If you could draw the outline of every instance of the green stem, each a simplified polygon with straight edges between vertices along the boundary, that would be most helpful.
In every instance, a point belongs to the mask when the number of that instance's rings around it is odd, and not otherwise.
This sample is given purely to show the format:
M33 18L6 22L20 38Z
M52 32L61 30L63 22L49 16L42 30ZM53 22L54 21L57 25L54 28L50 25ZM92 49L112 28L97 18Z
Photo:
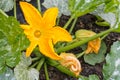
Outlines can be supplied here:
M47 63L52 66L53 66L62 72L71 76L76 77L78 77L76 75L67 68L61 65L56 61L51 59L47 59Z
M37 3L38 9L41 13L41 5L40 0L37 0Z
M102 40L109 34L105 34L105 35L101 37L101 41Z
M61 18L57 18L57 25L59 25L60 19Z
M66 29L74 18L75 16L76 15L72 15L68 21L64 26L63 28Z
M0 13L7 17L9 16L4 12L4 11L0 9Z
M17 18L16 9L16 0L14 0L14 17Z
M69 45L62 47L61 47L57 49L57 53L58 53L70 50L71 49L75 48L88 42L89 41L93 40L99 37L109 33L113 31L114 30L116 29L113 28L111 28L107 30L95 35L96 36L93 36L84 40L79 41Z
M72 33L74 27L78 18L75 18L71 27L69 31L69 33Z
M44 63L44 68L46 79L46 80L50 80L49 77L47 69L47 65L48 64Z
M76 57L79 58L84 55L85 51L81 52L83 53L76 54Z
M33 60L31 61L35 61L40 59L40 57L36 57L31 59Z
M39 62L35 62L34 64L30 66L30 68L34 68Z
M40 52L38 47L36 47L33 52L36 56L40 58L40 57L44 57L43 56Z
M39 71L41 68L45 60L45 58L42 58L39 62L36 69Z

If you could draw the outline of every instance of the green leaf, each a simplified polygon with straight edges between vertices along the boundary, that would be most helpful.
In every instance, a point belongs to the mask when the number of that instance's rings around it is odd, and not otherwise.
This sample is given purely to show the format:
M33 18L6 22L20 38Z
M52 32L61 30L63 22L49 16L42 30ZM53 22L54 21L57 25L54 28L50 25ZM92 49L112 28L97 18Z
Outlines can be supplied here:
M15 76L17 80L39 80L39 73L36 69L32 68L29 68L29 66L30 66L32 62L30 56L29 58L25 58L27 57L23 54L21 57L21 60L17 66L16 66L14 70Z
M59 9L59 17L63 14L69 16L71 14L68 8L68 0L44 0L44 3L42 5L47 8L54 7L58 7Z
M91 75L89 77L79 76L81 77L77 80L99 80L98 76L96 75Z
M99 54L92 53L84 55L84 59L86 63L93 65L97 64L95 63L100 63L101 62L105 59L105 55L107 48L104 42L102 42L101 45L100 49L98 53Z
M69 2L69 8L72 13L72 15L75 15L75 17L78 17L86 14L90 12L91 12L97 8L97 6L105 2L105 0L69 0L68 4Z
M24 1L30 2L32 0L26 0Z
M116 12L117 8L118 10L119 0L110 0L110 1L105 3L105 7L104 8L105 12Z
M6 12L7 12L13 9L14 1L12 0L0 0L0 9L1 9Z
M5 14L0 13L0 73L4 72L6 68L6 66L8 66L12 68L18 64L20 60L21 51L25 49L28 41L25 36L22 30L19 25L19 23L14 17L10 17L3 15Z
M105 4L101 4L103 5L98 6L94 12L91 13L93 14L100 17L111 25L108 25L112 28L116 23L116 17L115 13L109 11L107 14L104 10Z
M104 80L120 80L120 41L116 41L116 43L115 41L111 47L110 53L108 55L107 53L106 59L106 63L103 67L103 72Z
M91 13L97 16L99 16L104 20L106 21L104 22L108 22L110 25L109 24L110 28L114 28L117 29L113 31L116 32L120 32L120 3L119 5L120 1L116 0L111 0L110 2L106 2L106 3L101 5L97 7L95 11Z
M16 80L16 79L13 72L10 68L7 67L4 73L0 74L0 80Z

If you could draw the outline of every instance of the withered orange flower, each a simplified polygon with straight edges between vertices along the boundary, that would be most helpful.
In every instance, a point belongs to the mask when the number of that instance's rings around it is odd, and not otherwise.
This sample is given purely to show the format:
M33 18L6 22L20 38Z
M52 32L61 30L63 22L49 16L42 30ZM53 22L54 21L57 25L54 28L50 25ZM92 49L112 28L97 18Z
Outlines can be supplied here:
M93 52L97 54L99 51L101 42L100 38L98 38L94 40L88 42L88 44L87 48L85 52L86 54L93 53Z
M82 69L81 70L81 65L79 61L74 54L70 53L62 53L59 55L63 58L60 60L59 59L60 64L68 68L68 70L69 68L71 72L72 71L77 77L79 75Z
M38 45L39 47L40 52L44 55L52 59L58 60L62 58L54 51L53 44L55 44L59 41L71 41L72 39L71 35L64 29L58 26L54 26L56 25L56 20L58 13L58 8L54 7L47 10L45 12L43 15L43 17L40 13L35 7L30 4L26 2L20 2L20 6L22 10L26 21L27 21L28 25L24 24L22 24L20 25L23 30L24 28L24 32L27 37L28 38L30 42L30 46L27 48L26 52L26 56L29 57L35 47Z

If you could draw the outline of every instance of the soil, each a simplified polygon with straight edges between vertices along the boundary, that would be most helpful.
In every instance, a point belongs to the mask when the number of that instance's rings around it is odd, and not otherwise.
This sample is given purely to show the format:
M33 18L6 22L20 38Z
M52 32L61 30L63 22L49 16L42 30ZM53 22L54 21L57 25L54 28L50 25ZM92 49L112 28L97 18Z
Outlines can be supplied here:
M74 29L72 33L73 34L79 29L84 29L91 30L97 33L98 33L105 30L109 28L110 27L107 27L99 26L95 24L96 18L96 17L90 14L86 14L86 15L79 17L77 21ZM83 58L78 59L80 60L82 68L82 72L80 74L84 76L88 76L92 74L95 74L99 76L100 80L103 80L103 76L102 71L103 64L105 64L105 61L101 62L102 63L97 64L94 66L90 65L86 63L85 63ZM78 79L69 76L61 72L55 68L51 66L48 65L47 67L48 67L49 76L50 80L76 80ZM105 43L107 43L107 52L106 52L107 54L110 50L110 45L117 40L120 40L120 34L116 33L111 33L105 38L104 39ZM26 23L19 7L18 0L17 3L17 18L20 22L21 23ZM58 25L63 26L64 26L67 21L70 17L68 16L62 15L60 19L60 24ZM40 71L40 80L46 80L45 77L44 70L42 66L42 69ZM71 52L77 53L81 51L79 48L74 48L76 49L72 49ZM12 15L13 17L13 10L7 13L8 15ZM36 4L36 0L32 0L31 4L32 3L34 5ZM42 7L42 11L46 10L44 9L46 8ZM68 29L69 29L71 25L69 25ZM43 0L42 1L43 3Z

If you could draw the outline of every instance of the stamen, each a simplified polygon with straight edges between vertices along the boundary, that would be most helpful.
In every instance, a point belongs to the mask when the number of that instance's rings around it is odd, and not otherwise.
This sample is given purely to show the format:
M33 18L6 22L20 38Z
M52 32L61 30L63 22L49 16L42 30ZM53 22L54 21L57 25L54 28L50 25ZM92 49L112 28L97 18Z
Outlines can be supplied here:
M37 29L34 33L34 35L37 39L38 38L41 36L41 32L38 30Z

